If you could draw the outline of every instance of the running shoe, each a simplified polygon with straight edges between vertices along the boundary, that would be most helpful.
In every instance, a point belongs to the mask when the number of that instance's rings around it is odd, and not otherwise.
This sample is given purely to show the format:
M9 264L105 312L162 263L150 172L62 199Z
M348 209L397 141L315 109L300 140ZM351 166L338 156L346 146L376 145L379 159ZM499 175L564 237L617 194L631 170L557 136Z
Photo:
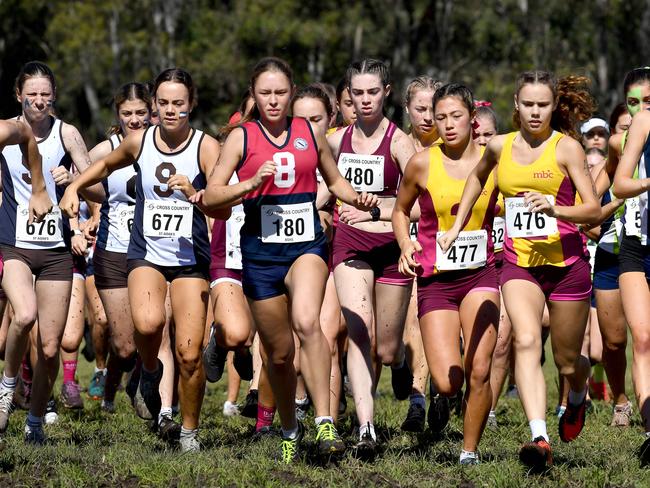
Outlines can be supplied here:
M142 397L144 403L151 419L155 419L160 411L161 405L161 400L159 392L159 387L163 372L163 366L159 359L158 361L158 367L155 373L147 373L143 368L140 378L140 382L138 390ZM145 420L148 420L138 412L138 415Z
M540 436L532 441L524 444L519 451L519 458L522 463L536 472L540 472L549 467L553 464L552 455L550 444L546 441L544 437Z
M251 442L257 442L263 439L271 437L278 435L278 430L270 426L265 426L255 431L251 437Z
M223 403L223 409L222 411L224 416L229 417L239 415L239 406L233 402L227 401Z
M568 402L564 414L560 417L559 424L559 436L563 442L570 442L576 439L584 427L586 412L586 395L582 402L578 405L574 405L570 402Z
M242 408L241 408L240 412L243 417L255 419L257 418L258 400L258 389L251 389L248 393Z
M491 429L496 429L498 426L497 418L495 413L494 412L490 412L487 419L486 426Z
M595 382L591 376L589 379L589 396L593 399L598 400L602 400L607 402L609 401L609 397L606 383L603 381Z
M520 398L519 397L517 386L513 384L509 385L508 386L504 396L507 398L516 399Z
M60 400L64 407L68 409L84 409L83 399L81 397L81 387L74 381L69 381L64 383L62 387L60 396Z
M17 382L16 388L13 399L15 406L23 410L30 410L31 396L32 382L25 382L19 375Z
M110 414L115 413L116 409L115 408L114 402L106 400L107 399L102 399L101 406L101 410L105 412Z
M14 394L14 390L0 388L0 434L4 433L7 429L9 421L9 417L14 410L13 398Z
M195 453L201 451L201 445L196 434L191 436L187 436L180 438L179 443L181 453Z
M353 452L355 457L362 460L373 460L377 453L377 443L370 432L370 430L366 430L354 447L354 451Z
M88 396L93 400L99 400L103 398L104 394L105 387L106 381L106 374L102 371L96 371L91 379L88 389Z
M391 378L391 383L394 395L397 400L404 400L408 398L412 391L413 377L406 360L405 360L400 368L391 368L392 377Z
M629 401L624 404L620 405L615 405L614 407L612 419L611 426L618 427L628 427L631 422L632 409L632 405Z
M175 443L180 441L181 425L175 421L173 419L171 414L166 413L161 415L159 420L156 424L156 430L159 437L162 440L169 443Z
M44 417L44 421L46 425L50 425L55 424L58 420L58 413L56 401L53 396L51 396L46 406L46 411Z
M650 466L650 436L647 436L645 440L638 450L638 453L641 464L644 467Z
M35 427L27 425L25 425L24 434L24 440L26 444L36 446L41 446L45 444L46 438L42 426Z
M419 404L415 403L410 403L408 411L405 419L401 426L401 430L407 432L411 432L418 433L423 432L425 428L426 416L425 408Z
M301 422L298 422L298 433L294 439L282 437L280 448L280 462L284 464L292 464L298 460L301 456L300 447L304 434L304 428Z
M251 381L253 377L253 358L248 347L243 349L235 351L233 357L233 364L235 368L241 379L247 381Z
M479 457L477 452L472 452L474 453L467 453L464 458L463 456L459 457L459 464L464 466L479 465L480 463Z
M429 428L433 433L437 434L442 432L448 424L450 416L450 407L448 398L440 395L441 394L436 394L431 398L427 417Z
M324 456L335 456L342 455L345 450L345 445L340 437L334 424L329 420L325 420L318 424L317 429L316 441L318 444L319 455Z
M296 418L300 421L304 421L307 416L309 409L311 405L311 402L308 396L303 400L295 402Z
M224 372L226 359L228 351L217 344L214 322L211 327L209 342L203 352L203 363L207 381L213 383L220 380Z

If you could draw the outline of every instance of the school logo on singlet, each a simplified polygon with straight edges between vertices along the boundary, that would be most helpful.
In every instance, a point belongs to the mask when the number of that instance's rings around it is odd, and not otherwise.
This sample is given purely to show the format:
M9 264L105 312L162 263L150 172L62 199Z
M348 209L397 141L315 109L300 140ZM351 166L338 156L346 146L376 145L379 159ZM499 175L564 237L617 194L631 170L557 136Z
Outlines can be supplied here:
M301 151L305 151L308 149L308 145L307 141L303 138L298 137L294 141L294 148L297 150Z
M544 170L542 171L534 172L533 174L533 178L538 179L552 179L553 177L553 172L549 170Z

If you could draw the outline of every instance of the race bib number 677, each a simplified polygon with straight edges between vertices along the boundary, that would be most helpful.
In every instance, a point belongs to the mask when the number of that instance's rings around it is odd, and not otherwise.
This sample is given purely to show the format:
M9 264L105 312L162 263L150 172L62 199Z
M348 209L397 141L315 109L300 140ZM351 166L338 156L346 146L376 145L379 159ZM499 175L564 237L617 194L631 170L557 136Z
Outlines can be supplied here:
M193 206L191 203L173 200L151 200L147 199L144 206L143 220L144 236L150 237L185 238L192 239L192 228Z
M545 237L553 234L558 233L557 220L540 212L532 212L529 207L525 202L523 197L511 197L505 199L506 217L506 228L508 237L511 238ZM555 201L554 197L550 195L544 195L552 206Z

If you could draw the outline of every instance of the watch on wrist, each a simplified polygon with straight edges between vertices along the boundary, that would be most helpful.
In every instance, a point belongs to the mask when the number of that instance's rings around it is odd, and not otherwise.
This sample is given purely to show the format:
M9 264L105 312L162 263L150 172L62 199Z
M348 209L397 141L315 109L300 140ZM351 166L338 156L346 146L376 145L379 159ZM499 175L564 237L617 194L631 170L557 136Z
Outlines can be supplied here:
M83 232L81 230L77 229L72 229L73 234L76 236L83 236Z
M379 207L374 207L369 210L371 216L371 220L374 222L375 222L379 221L381 212Z

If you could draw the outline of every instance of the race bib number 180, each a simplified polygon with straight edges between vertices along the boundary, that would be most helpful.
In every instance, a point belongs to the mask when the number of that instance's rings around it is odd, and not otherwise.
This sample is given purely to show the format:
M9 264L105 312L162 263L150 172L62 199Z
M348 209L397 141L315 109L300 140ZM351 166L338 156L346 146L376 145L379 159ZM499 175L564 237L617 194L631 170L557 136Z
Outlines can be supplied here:
M58 206L54 206L41 222L33 223L29 223L29 210L28 205L21 204L17 206L16 233L16 240L20 241L39 242L47 242L54 243L63 241L62 224L62 217L61 212Z
M523 197L511 197L505 199L506 217L506 224L507 234L509 238L545 237L553 234L558 233L557 220L540 212L531 212ZM544 195L552 206L555 201L554 197L550 195Z
M193 204L187 202L172 200L151 200L147 199L144 205L143 220L144 236L150 237L185 238L192 239Z
M477 231L464 231L460 233L445 255L436 241L436 263L435 265L438 270L458 270L472 268L476 268L484 265L487 261L487 230L479 230ZM437 239L444 235L444 232L437 232Z
M262 242L267 243L292 243L312 241L315 237L313 203L309 202L297 204L271 205L262 205L261 210L261 220Z

